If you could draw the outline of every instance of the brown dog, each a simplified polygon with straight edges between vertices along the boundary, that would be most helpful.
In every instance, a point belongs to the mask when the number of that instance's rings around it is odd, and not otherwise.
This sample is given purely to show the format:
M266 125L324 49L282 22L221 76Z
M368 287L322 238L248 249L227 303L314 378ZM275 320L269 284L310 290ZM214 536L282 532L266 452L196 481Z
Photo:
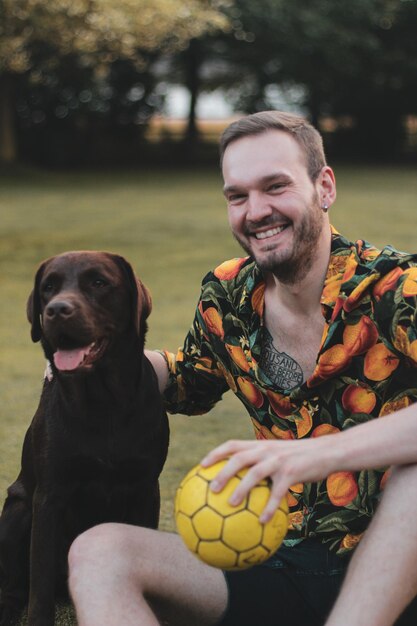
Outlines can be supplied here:
M28 300L28 318L32 325L32 340L41 342L52 369L52 380L45 380L39 406L25 437L20 475L10 487L0 520L0 625L8 624L26 601L29 593L29 625L48 626L54 624L54 598L66 585L66 560L69 547L76 536L91 526L104 522L122 522L156 528L158 523L160 502L158 478L167 455L169 433L167 418L162 406L155 373L143 352L147 318L151 309L151 300L146 288L135 278L131 266L120 256L102 252L68 252L45 261L38 270L33 291Z

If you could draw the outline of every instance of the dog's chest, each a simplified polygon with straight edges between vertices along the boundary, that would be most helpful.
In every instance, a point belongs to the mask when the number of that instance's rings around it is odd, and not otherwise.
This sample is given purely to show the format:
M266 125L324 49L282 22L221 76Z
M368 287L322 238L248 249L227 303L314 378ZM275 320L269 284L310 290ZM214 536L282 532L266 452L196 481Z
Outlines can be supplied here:
M152 460L151 455L147 454L129 454L130 451L124 451L124 454L117 453L117 450L103 450L91 455L77 455L64 461L62 467L63 479L74 484L74 486L82 489L87 487L91 484L101 484L110 488L115 487L121 484L129 485L131 483L135 483L149 477L152 473Z
M151 490L157 485L157 478L148 459L136 457L119 460L99 457L93 458L80 457L73 459L73 463L68 463L66 474L70 483L66 508L66 514L68 521L77 518L77 524L84 524L89 525L106 521L128 521L130 508L142 499L144 491Z

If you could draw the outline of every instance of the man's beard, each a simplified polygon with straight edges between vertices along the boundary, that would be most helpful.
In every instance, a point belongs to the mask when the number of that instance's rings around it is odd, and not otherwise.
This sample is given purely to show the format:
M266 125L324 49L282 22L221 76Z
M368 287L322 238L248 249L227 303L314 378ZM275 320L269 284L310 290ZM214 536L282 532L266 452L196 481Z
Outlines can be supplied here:
M246 253L254 258L259 268L264 272L271 272L280 282L291 285L303 280L309 271L317 253L317 246L323 226L323 213L319 204L317 192L314 192L309 209L297 227L292 222L293 234L293 242L292 251L275 251L275 245L271 246L271 253L265 258L256 258L250 245L246 241L242 241L235 233L234 236ZM275 224L275 218L271 217L256 226L273 228ZM245 233L246 237L251 236L248 228Z

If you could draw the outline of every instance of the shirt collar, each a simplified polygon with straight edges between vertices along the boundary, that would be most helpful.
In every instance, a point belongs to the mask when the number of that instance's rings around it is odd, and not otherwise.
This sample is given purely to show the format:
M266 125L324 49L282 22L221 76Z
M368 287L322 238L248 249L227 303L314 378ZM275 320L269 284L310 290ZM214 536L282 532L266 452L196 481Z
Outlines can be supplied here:
M320 301L322 305L333 310L338 299L342 285L354 275L359 261L355 244L351 242L344 237L331 225L331 246L329 264L323 286L322 295Z
M354 274L357 266L357 250L355 244L349 241L345 238L331 225L331 246L329 263L323 287L320 303L333 309L339 295L342 284ZM246 285L246 295L250 298L254 313L262 319L263 317L265 282L262 272L258 266L254 263L252 272L248 275L248 279Z

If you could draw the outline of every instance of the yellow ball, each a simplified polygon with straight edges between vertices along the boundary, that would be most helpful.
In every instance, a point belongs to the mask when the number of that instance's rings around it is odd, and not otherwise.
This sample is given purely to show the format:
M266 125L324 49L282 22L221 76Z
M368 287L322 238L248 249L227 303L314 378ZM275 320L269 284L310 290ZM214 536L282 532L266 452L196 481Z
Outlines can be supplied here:
M244 569L260 563L269 558L280 546L286 534L288 526L288 506L285 497L281 502L272 519L263 525L259 521L259 517L265 507L270 495L270 486L268 478L263 480L251 490L248 496L238 506L230 506L228 499L248 470L244 469L230 480L221 492L215 493L210 490L210 483L227 461L221 461L207 468L197 465L184 478L177 491L175 502L175 515L178 532L186 545L196 556L209 565L227 570Z

